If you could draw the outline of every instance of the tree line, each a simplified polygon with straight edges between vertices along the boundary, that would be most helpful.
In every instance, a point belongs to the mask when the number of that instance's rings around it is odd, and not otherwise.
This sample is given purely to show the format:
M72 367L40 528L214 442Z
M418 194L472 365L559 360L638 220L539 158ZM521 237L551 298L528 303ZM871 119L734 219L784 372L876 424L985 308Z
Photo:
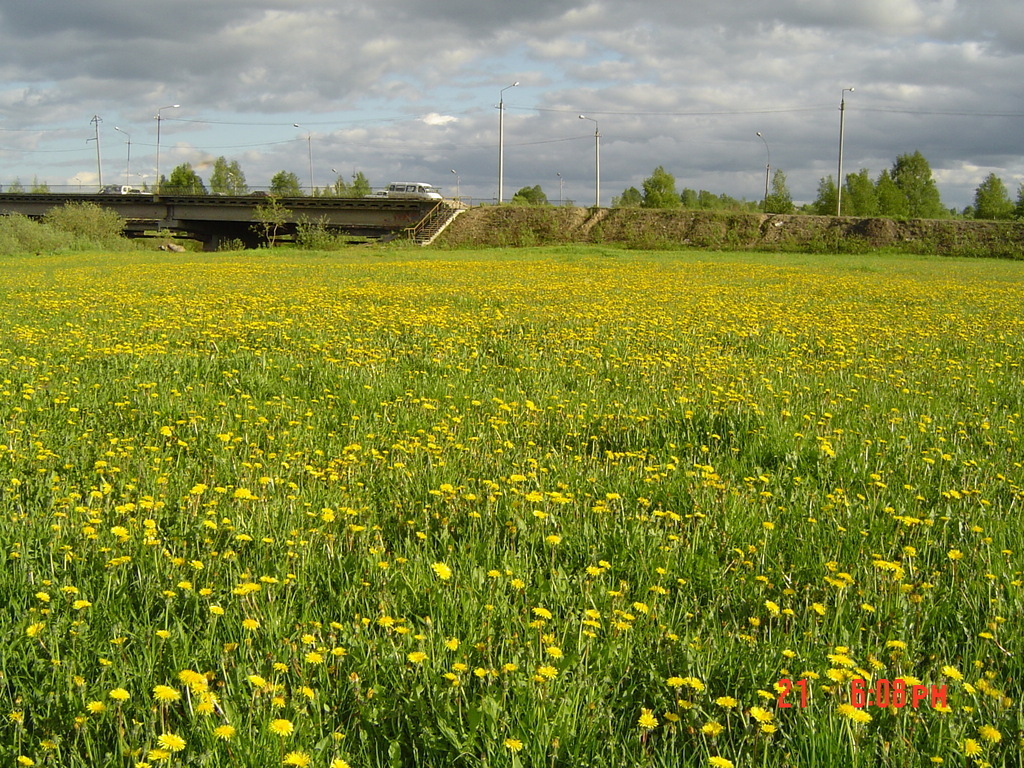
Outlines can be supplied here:
M669 209L759 211L770 213L802 213L822 215L836 215L841 204L841 215L861 217L916 218L943 218L956 217L1001 220L1024 219L1024 184L1019 185L1016 201L1012 200L1005 183L993 172L975 189L974 204L959 211L945 207L927 159L918 151L898 156L891 169L886 169L873 179L866 168L846 175L841 193L832 175L820 180L815 201L798 208L794 203L783 172L777 169L771 179L770 192L759 202L685 188L677 193L675 178L660 165L643 181L641 190L631 186L612 200L612 206Z
M229 195L247 195L252 191L247 183L245 175L237 160L229 161L222 155L215 160L209 179L209 187L189 162L183 163L174 168L169 177L161 175L158 187L163 194L196 195L214 194ZM297 197L306 195L340 197L364 197L373 191L369 181L361 171L354 174L351 182L347 183L339 176L332 185L310 189L304 188L296 174L282 170L274 175L267 190L269 194L280 197ZM49 185L36 179L30 186L28 191L34 193L47 193L51 191ZM8 192L21 193L27 191L19 178L6 187Z
M238 161L229 161L223 156L215 160L209 180L209 189L190 163L184 163L174 168L169 178L161 177L159 188L163 194L198 195L210 194L245 195L251 192ZM279 197L297 197L306 195L336 197L364 197L373 191L369 181L361 171L355 174L350 184L339 176L333 184L325 187L303 188L298 176L294 173L282 170L278 172L271 178L267 193Z

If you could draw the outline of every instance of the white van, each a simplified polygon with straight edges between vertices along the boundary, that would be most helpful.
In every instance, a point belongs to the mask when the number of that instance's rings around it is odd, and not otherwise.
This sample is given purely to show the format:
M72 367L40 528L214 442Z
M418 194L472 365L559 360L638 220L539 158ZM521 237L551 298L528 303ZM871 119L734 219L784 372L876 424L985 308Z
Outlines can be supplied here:
M385 191L388 198L394 198L401 199L406 198L442 200L439 189L429 184L418 182L391 182L387 187Z
M113 185L104 187L100 190L100 194L118 194L122 195L135 194L147 194L141 189L136 187L125 185Z

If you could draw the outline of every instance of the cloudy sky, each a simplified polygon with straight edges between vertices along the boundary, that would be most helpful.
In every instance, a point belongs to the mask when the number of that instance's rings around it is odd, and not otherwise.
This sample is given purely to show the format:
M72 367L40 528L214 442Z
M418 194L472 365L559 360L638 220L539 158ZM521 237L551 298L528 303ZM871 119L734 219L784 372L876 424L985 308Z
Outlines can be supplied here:
M123 183L130 161L131 184L154 181L157 165L157 110L161 110L160 171L188 161L207 179L214 157L239 161L251 187L266 185L277 170L293 171L304 184L322 186L362 170L376 187L393 180L423 180L483 201L497 197L499 100L504 99L504 196L539 183L552 201L594 202L594 128L600 129L601 195L603 204L662 165L683 186L754 200L763 194L766 162L783 171L796 201L813 200L820 178L837 172L841 98L845 95L844 173L868 167L873 178L902 154L920 150L930 162L947 206L967 206L979 181L994 171L1015 195L1024 173L1024 7L1019 0L412 0L0 0L0 184L46 182L52 190L97 184L97 126L103 183Z

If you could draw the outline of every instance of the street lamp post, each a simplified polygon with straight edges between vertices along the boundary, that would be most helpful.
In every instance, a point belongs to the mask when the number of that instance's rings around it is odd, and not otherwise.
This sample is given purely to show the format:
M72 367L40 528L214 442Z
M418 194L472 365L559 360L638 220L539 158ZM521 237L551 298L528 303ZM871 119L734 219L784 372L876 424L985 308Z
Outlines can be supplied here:
M102 189L103 182L102 177L101 154L99 130L98 129L102 119L98 115L94 115L90 121L90 122L94 124L95 133L94 140L96 143L98 184Z
M115 131L122 132L127 138L126 142L127 148L127 156L126 165L125 184L130 185L130 168L131 146L131 139L130 134L117 126L115 126Z
M455 199L461 201L460 178L458 173L455 169L451 169L451 173L455 175L456 179L456 192Z
M600 207L600 140L599 125L597 120L583 115L579 115L579 119L589 120L595 123L595 130L594 134L595 140L595 207Z
M497 201L500 205L503 201L504 162L503 141L504 136L503 119L504 112L503 97L504 92L510 88L519 86L519 82L517 81L501 90L499 98L499 147L498 170L498 182Z
M846 91L853 92L855 88L851 87L842 89L840 109L839 158L838 156L837 189L837 216L841 216L841 203L843 180L843 154L844 132L845 104L845 95Z
M156 143L156 182L155 184L157 193L159 193L161 185L160 162L161 136L162 109L180 108L179 103L158 108L155 118L157 122Z
M312 158L311 139L311 132L307 132L307 140L308 162L309 171L310 193L311 197L314 193L313 166ZM302 128L301 124L293 123L293 127Z
M556 172L559 182L559 207L563 207L563 198L564 180L560 172Z
M761 132L757 132L756 135L761 138L765 145L767 156L765 180L765 187L763 207L766 212L767 209L767 198L769 194L770 164L770 152L768 144Z

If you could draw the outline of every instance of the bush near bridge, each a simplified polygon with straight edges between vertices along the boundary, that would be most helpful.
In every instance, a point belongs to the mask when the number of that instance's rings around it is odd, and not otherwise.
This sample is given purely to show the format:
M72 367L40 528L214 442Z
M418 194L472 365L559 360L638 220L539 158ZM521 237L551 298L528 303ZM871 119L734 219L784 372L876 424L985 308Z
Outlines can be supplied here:
M135 247L133 243L122 236L123 219L115 212L92 203L69 203L58 208L53 208L40 222L18 214L0 216L0 255L5 255L78 252L92 250L127 250Z

